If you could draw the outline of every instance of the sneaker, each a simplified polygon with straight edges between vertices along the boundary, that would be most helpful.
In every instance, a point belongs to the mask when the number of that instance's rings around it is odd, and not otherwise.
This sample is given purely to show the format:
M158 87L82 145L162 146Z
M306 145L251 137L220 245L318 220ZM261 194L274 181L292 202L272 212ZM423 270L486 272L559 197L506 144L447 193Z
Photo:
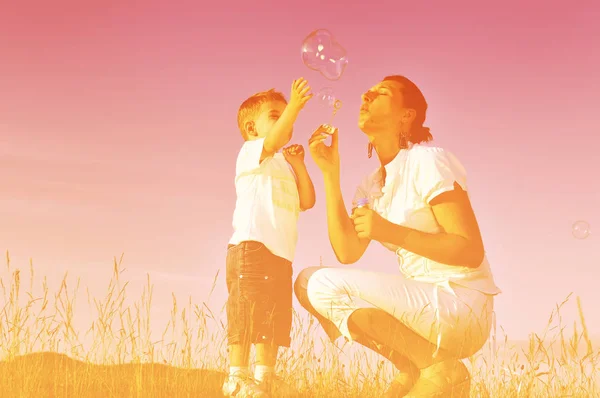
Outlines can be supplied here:
M269 396L251 377L232 376L228 376L225 381L222 387L222 392L225 397L248 398L268 398Z
M266 390L269 394L273 392L272 391L274 383L278 380L277 376L273 373L265 375L263 380L258 380L256 381L260 388L262 388L265 392Z

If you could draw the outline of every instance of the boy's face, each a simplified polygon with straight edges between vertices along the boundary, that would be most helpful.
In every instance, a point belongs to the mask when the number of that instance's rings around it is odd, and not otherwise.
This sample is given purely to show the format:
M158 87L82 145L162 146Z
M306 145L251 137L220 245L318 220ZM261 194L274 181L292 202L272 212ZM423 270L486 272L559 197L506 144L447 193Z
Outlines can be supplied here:
M279 101L270 101L262 104L261 108L256 117L252 122L248 124L247 129L249 138L252 139L264 138L284 111L286 107L286 103Z

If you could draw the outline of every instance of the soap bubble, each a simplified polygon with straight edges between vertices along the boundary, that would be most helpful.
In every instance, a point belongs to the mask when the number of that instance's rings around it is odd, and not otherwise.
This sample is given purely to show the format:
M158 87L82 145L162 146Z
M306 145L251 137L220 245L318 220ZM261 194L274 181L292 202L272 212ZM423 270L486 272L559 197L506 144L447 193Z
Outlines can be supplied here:
M342 104L341 100L337 99L334 90L330 87L323 87L314 95L317 99L317 103L324 107L332 110L331 118L329 123L330 125L333 123L333 119L340 108L341 108Z
M341 108L342 104L341 100L337 99L336 95L334 91L331 87L324 87L319 90L315 95L315 96L320 104L329 108L332 108L335 113Z
M308 67L313 70L320 72L323 76L329 80L336 80L340 79L347 65L348 61L346 54L346 50L337 42L329 31L324 29L319 29L312 32L304 39L301 52L303 63Z
M314 95L320 105L325 106L329 108L333 108L337 100L334 90L330 87L323 87Z
M574 223L572 227L572 233L575 238L579 239L583 239L587 238L590 234L591 232L589 223L585 221L581 220L579 220Z

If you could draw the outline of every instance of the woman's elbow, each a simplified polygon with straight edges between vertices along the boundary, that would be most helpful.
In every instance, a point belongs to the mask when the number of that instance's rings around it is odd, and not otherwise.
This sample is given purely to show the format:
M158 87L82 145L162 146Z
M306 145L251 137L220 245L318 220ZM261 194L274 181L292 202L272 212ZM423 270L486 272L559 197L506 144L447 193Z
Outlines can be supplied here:
M314 199L310 200L301 201L300 206L301 211L306 211L311 209L314 207L316 200Z
M474 244L469 246L465 249L464 262L464 266L471 268L478 268L483 262L485 255L485 251L483 245L479 244Z
M358 261L358 258L354 258L350 253L338 253L334 251L335 253L336 258L338 262L344 265L349 265L353 264Z
M344 265L350 265L355 263L357 261L355 260L347 257L343 257L337 256L338 262Z

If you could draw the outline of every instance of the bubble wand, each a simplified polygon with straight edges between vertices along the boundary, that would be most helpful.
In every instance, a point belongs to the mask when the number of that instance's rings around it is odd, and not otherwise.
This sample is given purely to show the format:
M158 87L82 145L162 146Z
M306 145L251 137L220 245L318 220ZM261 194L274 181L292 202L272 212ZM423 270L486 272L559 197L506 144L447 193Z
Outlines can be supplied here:
M329 125L332 126L333 122L333 120L337 112L341 107L342 106L342 102L339 100L335 100L334 104L333 105L333 109L332 114Z

